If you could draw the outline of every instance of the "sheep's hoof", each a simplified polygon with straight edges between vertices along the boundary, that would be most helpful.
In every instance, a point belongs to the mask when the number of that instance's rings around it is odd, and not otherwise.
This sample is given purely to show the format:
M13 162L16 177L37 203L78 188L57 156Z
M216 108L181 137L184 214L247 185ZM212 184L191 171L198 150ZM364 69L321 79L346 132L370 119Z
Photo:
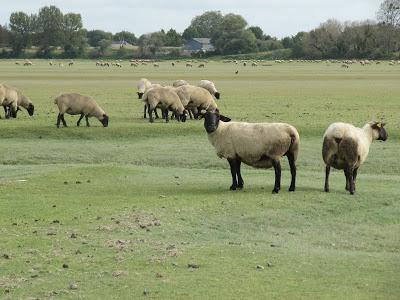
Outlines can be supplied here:
M355 194L355 191L350 191L350 194L353 195Z
M241 190L243 189L243 185L238 185L238 187L237 188Z
M329 188L324 188L324 191L328 193L330 191Z
M272 192L274 194L275 194L279 193L279 189L278 188L274 188Z
M289 192L294 192L295 191L295 187L290 187L289 190Z
M231 188L230 189L231 191L235 191L237 188L238 187L233 185L229 187Z

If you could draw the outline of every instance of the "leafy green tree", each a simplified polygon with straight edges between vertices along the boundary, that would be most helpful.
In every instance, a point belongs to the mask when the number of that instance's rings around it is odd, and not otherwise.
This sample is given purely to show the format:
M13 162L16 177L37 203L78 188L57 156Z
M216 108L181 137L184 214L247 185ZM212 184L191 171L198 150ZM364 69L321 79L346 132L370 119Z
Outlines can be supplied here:
M241 53L256 52L257 50L256 38L254 34L251 30L247 29L246 30L247 22L242 16L234 14L225 15L215 31L212 37L212 42L214 45L217 52L221 54L236 54Z
M10 15L10 23L9 23L11 34L11 42L12 52L14 56L19 56L23 51L23 50L31 45L33 29L34 27L34 16L29 16L23 12L15 12Z
M6 26L4 26L0 25L0 46L7 46L9 43L10 37L10 33Z
M105 56L107 52L107 50L111 45L112 41L107 39L103 39L98 42L99 48L98 52L99 56Z
M107 40L111 41L112 39L112 33L106 32L102 30L92 30L87 32L87 37L89 45L93 47L98 47L100 46L99 43L101 40Z
M76 57L82 53L84 49L85 39L84 41L85 33L82 29L82 19L80 14L69 13L63 16L63 24L62 22L63 35L62 42L63 40L64 56L71 58Z
M171 28L166 34L165 37L165 46L177 47L182 45L182 39L181 35Z
M220 11L208 11L200 15L193 18L189 27L184 30L183 37L184 39L188 40L192 38L208 38L212 36L215 32L219 26L223 18L223 17Z
M58 7L54 6L45 6L40 9L37 18L36 26L38 42L40 47L40 56L47 57L50 55L50 51L52 47L63 46L63 24L64 18L62 13Z
M113 40L118 41L125 41L131 44L136 44L138 39L136 38L135 34L127 31L122 31L120 32L119 32L114 35L113 36Z
M139 38L139 51L142 56L150 56L148 55L154 56L159 51L161 47L165 45L165 38L166 34L162 29L161 31L143 35Z
M251 30L257 39L260 40L264 38L264 34L262 29L258 26L252 26L247 29Z

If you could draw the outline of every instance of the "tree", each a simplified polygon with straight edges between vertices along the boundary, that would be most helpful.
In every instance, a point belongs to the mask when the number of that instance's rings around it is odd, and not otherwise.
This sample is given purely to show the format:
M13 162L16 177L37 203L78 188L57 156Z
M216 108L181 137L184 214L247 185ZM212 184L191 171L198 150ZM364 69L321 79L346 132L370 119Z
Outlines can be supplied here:
M10 25L9 23L11 34L11 42L12 52L14 56L19 56L23 51L26 48L31 44L33 30L34 24L34 16L29 16L23 12L15 12L10 15Z
M212 42L214 45L217 52L221 54L233 54L253 52L257 52L256 38L254 34L251 30L247 29L246 30L247 22L242 16L234 14L226 14L214 32L212 38Z
M99 47L98 54L100 56L104 56L106 53L106 51L110 46L112 42L111 40L103 39L98 42Z
M184 39L188 40L192 38L209 38L214 34L217 29L223 18L223 17L220 11L208 11L200 15L193 18L189 27L184 30L183 37Z
M159 51L161 47L165 45L165 38L166 34L163 30L162 31L156 32L149 34L142 35L139 39L139 52L140 52L142 56L148 56L150 55L155 56L155 54Z
M83 52L85 43L84 38L85 35L82 29L82 19L80 14L69 13L63 16L63 24L62 22L63 35L62 42L63 40L64 56L71 58L76 57Z
M87 32L87 37L89 45L93 47L98 47L101 40L112 40L112 33L106 32L102 30L93 30Z
M10 33L6 26L4 26L0 25L0 46L4 46L8 45L10 38Z
M249 31L250 29L258 40L259 40L263 39L264 35L263 30L258 26L253 26L249 27Z
M378 20L384 24L393 26L398 27L400 27L400 0L387 0L383 1L377 14L377 16Z
M63 15L59 8L55 6L45 6L40 9L37 18L37 32L38 40L40 48L41 56L45 57L49 56L51 47L62 46L63 34L63 22L64 20Z
M134 33L133 33L126 31L122 31L117 33L113 36L113 40L118 41L123 41L127 42L131 44L135 44L137 43L137 39Z
M182 39L181 35L171 28L166 34L165 37L165 46L177 47L182 45Z

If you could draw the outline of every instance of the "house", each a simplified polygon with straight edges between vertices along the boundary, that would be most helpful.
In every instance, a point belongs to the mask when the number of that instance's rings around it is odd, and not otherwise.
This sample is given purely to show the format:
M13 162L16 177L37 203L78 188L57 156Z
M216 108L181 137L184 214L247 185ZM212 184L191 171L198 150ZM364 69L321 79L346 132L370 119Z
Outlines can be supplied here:
M211 39L209 38L193 38L185 44L184 49L184 51L190 53L188 54L195 53L200 51L207 52L214 51L215 49L213 45L211 43Z
M135 48L135 46L125 41L112 41L111 48L113 49L117 49L124 48L131 49Z

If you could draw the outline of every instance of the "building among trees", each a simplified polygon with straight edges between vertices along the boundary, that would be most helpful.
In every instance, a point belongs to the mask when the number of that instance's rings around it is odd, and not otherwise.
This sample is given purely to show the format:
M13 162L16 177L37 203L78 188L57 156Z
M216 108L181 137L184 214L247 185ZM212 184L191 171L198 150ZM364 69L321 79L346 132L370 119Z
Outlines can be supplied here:
M205 53L207 52L211 52L215 50L214 46L211 42L211 38L193 38L187 42L184 47L184 52L185 54L189 54L196 53L201 51Z

